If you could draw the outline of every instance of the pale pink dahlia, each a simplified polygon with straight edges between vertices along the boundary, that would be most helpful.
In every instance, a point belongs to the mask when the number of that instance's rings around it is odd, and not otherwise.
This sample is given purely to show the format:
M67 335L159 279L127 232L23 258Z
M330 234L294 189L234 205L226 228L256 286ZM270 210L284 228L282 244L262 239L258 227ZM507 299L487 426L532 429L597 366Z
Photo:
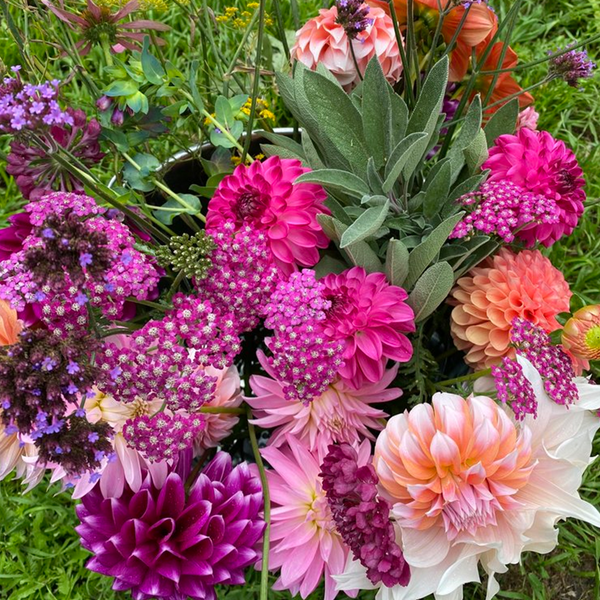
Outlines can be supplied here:
M375 440L371 430L381 431L387 413L370 405L391 401L398 398L402 392L399 388L386 389L394 379L398 369L397 365L385 372L381 380L375 383L367 383L356 391L339 379L330 384L324 392L307 403L300 400L290 400L286 398L282 383L278 382L275 374L263 354L258 352L259 361L269 377L254 375L250 380L252 391L256 397L248 397L244 400L252 407L255 417L254 424L264 428L276 428L269 440L269 445L279 447L286 443L286 435L292 434L312 452L327 453L327 449L330 444L346 442L351 444L358 443L364 439Z
M267 472L272 505L271 516L271 544L269 556L269 570L281 569L279 578L273 586L274 590L289 590L294 597L298 593L305 599L317 586L324 575L325 583L325 600L333 600L337 594L332 576L343 573L349 551L336 529L319 473L324 455L309 451L307 447L292 436L287 436L287 445L281 449L267 447L260 452L273 468ZM369 444L365 443L359 449L359 459L363 464L368 460L370 452ZM353 597L357 594L347 593Z
M534 131L524 126L514 135L503 135L496 139L494 146L490 150L489 157L482 167L491 171L488 181L492 182L506 180L522 187L524 191L542 195L555 201L560 211L560 221L556 223L541 223L523 230L520 235L530 246L537 241L548 247L564 235L569 235L574 229L583 211L583 203L585 199L583 172L578 163L575 154L561 141L554 138L546 131Z
M499 363L504 356L514 356L514 352L510 347L510 330L514 317L520 317L550 332L560 328L556 315L569 310L569 300L572 294L562 273L545 257L538 251L525 250L517 254L504 247L496 256L488 259L459 280L450 295L449 302L455 306L451 315L451 333L457 348L466 352L465 361L474 368L487 368Z
M382 273L367 274L362 267L354 267L338 275L330 274L321 280L325 286L324 297L332 303L324 323L324 333L329 339L344 341L345 347L342 357L345 363L337 370L341 377L355 389L359 389L367 382L376 383L382 379L388 359L400 362L408 362L412 355L412 346L405 333L415 331L414 314L412 310L405 302L407 295L406 291L398 286L390 285Z
M292 49L292 58L299 61L314 71L319 63L324 65L347 90L360 80L350 49L351 43L360 72L364 74L367 64L373 57L377 57L382 67L383 72L389 82L394 83L399 80L402 72L402 64L392 19L382 8L372 8L368 9L366 27L351 41L342 23L338 22L338 8L334 6L329 9L321 9L318 16L311 19L296 33L296 42Z
M329 241L315 217L320 213L329 213L324 203L327 195L321 186L310 183L294 184L295 179L310 170L302 167L300 161L273 156L263 162L255 161L251 166L239 165L233 173L222 180L208 206L206 227L209 232L220 231L227 221L233 221L238 229L246 225L267 233L269 246L275 258L277 266L286 274L293 272L297 266L314 266L319 260L318 248L327 248Z
M517 123L517 131L523 128L527 128L533 131L537 130L538 121L540 116L533 106L530 106L519 112Z
M536 420L530 415L518 426L510 412L484 396L465 399L451 394L435 394L432 405L423 404L391 419L377 442L374 465L381 483L391 501L405 559L411 567L411 581L407 587L380 588L377 600L418 600L434 594L436 598L461 599L463 583L479 580L479 563L488 574L487 599L491 599L500 589L494 574L506 572L508 564L518 564L524 551L549 552L557 545L557 521L574 516L600 528L600 514L595 507L580 498L578 490L585 470L589 464L593 437L599 426L600 390L582 379L577 380L580 399L569 407L557 405L546 396L540 376L526 360L521 364L538 398L539 415ZM339 589L374 588L367 579L364 567L350 562L345 574L337 579Z

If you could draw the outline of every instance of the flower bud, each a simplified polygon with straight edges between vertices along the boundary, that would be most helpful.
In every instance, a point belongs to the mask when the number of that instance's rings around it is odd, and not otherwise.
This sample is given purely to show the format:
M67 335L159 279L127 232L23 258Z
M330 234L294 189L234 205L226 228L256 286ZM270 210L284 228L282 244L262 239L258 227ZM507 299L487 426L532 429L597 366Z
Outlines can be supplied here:
M101 111L105 111L109 109L112 104L113 100L105 95L101 96L96 102L96 104L97 108Z
M121 109L115 108L112 115L111 119L111 123L114 125L119 127L123 125L124 121L124 113Z
M566 324L563 330L562 337L562 343L565 349L578 358L595 360L600 359L600 305L591 305L582 308L574 313L572 317Z

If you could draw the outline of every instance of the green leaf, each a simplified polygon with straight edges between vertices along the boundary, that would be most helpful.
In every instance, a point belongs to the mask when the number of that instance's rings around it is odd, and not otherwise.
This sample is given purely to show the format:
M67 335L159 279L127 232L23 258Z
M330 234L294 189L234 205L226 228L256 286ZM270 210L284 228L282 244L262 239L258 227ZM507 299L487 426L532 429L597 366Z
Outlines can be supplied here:
M286 106L297 120L300 120L298 108L295 97L294 80L288 75L278 72L277 71L275 78L278 91Z
M391 239L388 245L386 257L385 270L388 279L393 285L402 286L409 272L409 252L405 245L399 240Z
M104 94L109 97L128 96L138 91L138 84L131 80L120 80L112 83L104 90Z
M347 213L343 207L333 196L329 195L325 202L325 204L329 209L334 217L343 223L347 225L352 225L353 220Z
M153 213L156 218L163 223L168 225L172 223L173 219L180 214L189 214L194 215L199 213L201 209L201 203L199 198L190 194L179 194L180 198L186 201L190 208L187 208L172 197L159 208L155 209Z
M405 177L410 176L417 166L427 151L429 143L434 133L441 110L448 80L448 72L449 64L448 57L445 56L433 66L425 81L416 105L410 117L407 128L406 133L424 132L427 134L418 144L404 168Z
M416 132L409 135L399 142L390 155L385 171L385 180L382 186L383 192L387 194L391 191L399 176L405 166L411 157L417 154L421 155L421 141L427 137L427 133L423 132Z
M146 179L147 177L160 168L160 161L152 155L148 154L137 154L132 158L142 170L139 170L129 163L126 164L123 169L123 175L125 179L132 188L141 191L148 192L154 189L154 184Z
M302 146L306 160L307 166L314 170L325 169L326 165L322 161L314 144L307 132L304 129L301 134L301 138Z
M367 165L367 181L371 190L376 194L384 194L382 186L383 182L376 168L372 157L369 158Z
M501 135L508 134L513 134L515 130L519 113L519 103L517 98L514 99L500 107L491 117L484 129L487 141L488 148L492 146L497 138Z
M426 218L431 218L437 214L446 201L450 190L451 182L451 173L452 171L450 161L444 161L436 171L432 179L428 178L423 205L423 213Z
M189 80L189 84L190 90L195 107L198 112L202 111L204 107L204 104L198 90L197 80L199 67L199 63L198 60L193 60L190 65Z
M149 103L147 97L142 92L138 91L133 94L127 97L126 101L126 105L135 113L140 113L147 114L149 109Z
M108 140L114 144L119 151L124 152L128 152L130 147L126 134L122 131L103 128L101 134L101 139Z
M285 147L277 145L267 144L260 144L260 147L263 154L268 157L274 156L278 156L285 159L292 159L299 160L304 163L304 158L293 151Z
M339 274L347 269L347 265L341 261L331 256L326 254L319 262L314 268L316 278L320 279L326 276L331 273Z
M156 85L160 85L163 83L166 73L159 60L151 54L149 50L150 40L149 36L145 36L143 42L143 47L141 55L141 63L143 72L147 80L151 83Z
M446 262L440 262L427 269L416 283L415 287L409 296L407 302L413 309L415 313L415 322L421 321L431 315L435 310L447 297L451 290L454 283L454 274L451 266Z
M439 225L429 234L427 238L423 241L410 253L409 260L409 274L406 283L406 288L410 290L417 280L437 255L455 226L460 220L465 212L461 212L448 218Z
M340 244L340 248L345 248L356 242L362 241L377 232L384 222L389 210L389 200L386 200L385 204L367 209L353 224L349 226L342 236Z
M342 250L352 265L363 267L368 273L383 271L383 266L377 255L365 241L359 241ZM336 229L337 235L341 238L348 227L340 222L336 221L334 223Z
M463 150L464 155L470 172L475 172L487 159L489 154L487 144L486 137L484 130L480 129L478 133L469 146Z
M361 198L365 195L371 194L369 187L361 178L349 172L332 169L325 169L323 170L311 171L303 174L294 181L297 183L308 182L317 183L328 189L339 190L353 197Z
M473 191L477 189L480 185L487 177L489 171L486 170L480 174L472 176L459 184L450 192L449 201L451 202L459 198L464 195Z
M304 70L304 90L310 106L320 129L327 137L339 152L349 163L353 172L359 176L366 177L366 166L369 155L362 129L359 125L362 120L361 115L348 96L342 89L325 77L312 71Z
M454 181L465 163L465 156L462 151L468 148L481 130L482 115L481 98L477 94L470 105L459 133L453 143L450 151L448 154L451 162Z
M409 111L407 106L402 97L395 93L391 86L388 86L388 93L390 98L391 108L391 135L389 139L390 147L387 149L389 154L397 144L405 137L409 118Z
M222 124L229 128L234 122L234 114L228 99L223 96L219 96L216 101L215 106L216 120Z
M344 228L343 224L330 215L322 213L317 215L317 220L321 227L325 233L332 241L339 242L341 233L339 235L340 226Z
M298 156L303 156L304 152L302 146L288 136L266 131L261 131L257 132L258 137L259 136L266 139L274 144L285 148L291 151Z
M373 57L369 62L365 71L363 85L362 110L362 121L364 134L368 148L377 169L381 168L385 163L388 148L393 145L387 140L392 134L392 124L391 103L388 89L389 85L386 80L382 70L380 62L377 57Z
M230 148L235 147L235 143L230 140L223 132L219 132L215 129L212 129L210 136L210 140L213 145L217 147ZM238 139L242 135L244 128L242 121L234 121L232 125L228 128L230 134L234 139Z

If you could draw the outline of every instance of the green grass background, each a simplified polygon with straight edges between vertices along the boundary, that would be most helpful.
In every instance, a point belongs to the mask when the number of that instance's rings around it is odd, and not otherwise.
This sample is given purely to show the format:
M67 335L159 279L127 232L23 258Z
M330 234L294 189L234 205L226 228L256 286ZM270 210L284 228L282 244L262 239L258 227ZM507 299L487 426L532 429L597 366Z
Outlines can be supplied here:
M43 485L22 496L19 481L5 481L0 484L0 600L124 600L131 595L112 593L110 580L87 571L84 566L88 553L80 548L74 528L77 523L69 496ZM583 90L574 89L561 82L553 82L535 92L536 108L540 113L540 127L563 139L576 151L587 177L588 207L575 233L554 246L548 253L555 266L563 271L574 293L573 307L600 302L600 216L597 202L600 197L600 80L598 76L583 83ZM600 600L600 537L592 527L573 520L560 525L560 543L555 551L545 556L525 554L521 565L514 566L500 580L502 590L498 597L520 600ZM600 33L600 0L569 1L565 0L525 0L512 43L522 61L533 60L558 47ZM287 29L294 30L294 4L300 23L313 15L322 4L319 0L298 0L291 3L283 0ZM19 206L19 197L13 183L0 167L0 220ZM589 467L580 492L591 503L600 503L600 466L598 462ZM258 597L258 581L255 574L249 574L250 582L246 587L219 591L219 598L251 600ZM18 56L5 24L0 18L0 56L6 65L18 63ZM230 57L241 37L241 33L224 27L219 36L220 50ZM166 18L182 27L173 33L180 41L178 52L184 45L185 37L178 32L187 26L175 5ZM546 67L542 66L521 75L523 87L543 77ZM485 599L484 585L465 588L465 600ZM227 5L243 7L247 2L219 0L208 4L219 15ZM281 108L274 94L264 89L274 105L274 112L279 115ZM279 600L290 598L289 594L270 592L270 599ZM600 59L600 45L589 48L592 58ZM511 1L494 2L498 10L505 10ZM310 600L322 600L323 590L316 590ZM373 598L372 592L359 596L365 600Z

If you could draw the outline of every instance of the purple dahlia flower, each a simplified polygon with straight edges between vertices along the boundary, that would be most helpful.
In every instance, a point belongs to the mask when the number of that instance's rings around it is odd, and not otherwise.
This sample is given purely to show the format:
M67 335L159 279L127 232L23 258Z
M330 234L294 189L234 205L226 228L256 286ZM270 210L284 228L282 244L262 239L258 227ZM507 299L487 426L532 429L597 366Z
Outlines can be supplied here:
M183 479L175 472L170 473L161 489L156 489L149 474L137 493L127 487L120 498L104 498L99 485L84 497L81 504L76 508L81 524L77 528L83 546L95 554L86 565L90 570L114 577L113 589L120 591L131 590L134 600L168 599L175 600L216 600L214 586L218 584L244 584L244 569L260 559L256 547L264 528L264 522L259 516L263 501L260 483L251 473L247 464L243 463L233 468L230 455L220 452L204 469L186 495Z

